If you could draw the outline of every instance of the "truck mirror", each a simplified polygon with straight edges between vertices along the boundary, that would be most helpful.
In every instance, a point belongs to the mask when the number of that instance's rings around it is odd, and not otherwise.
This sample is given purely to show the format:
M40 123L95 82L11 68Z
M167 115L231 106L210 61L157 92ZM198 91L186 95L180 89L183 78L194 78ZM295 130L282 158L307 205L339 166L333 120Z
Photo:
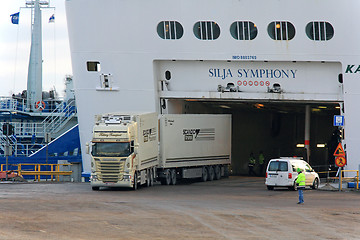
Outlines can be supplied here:
M89 154L90 152L90 147L88 142L86 142L86 154Z

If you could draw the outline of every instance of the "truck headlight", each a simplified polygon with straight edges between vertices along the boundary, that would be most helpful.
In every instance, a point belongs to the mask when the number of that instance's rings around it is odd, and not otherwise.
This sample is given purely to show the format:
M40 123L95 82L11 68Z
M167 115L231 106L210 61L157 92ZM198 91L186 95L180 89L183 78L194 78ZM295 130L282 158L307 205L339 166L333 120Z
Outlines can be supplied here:
M130 181L131 179L131 175L126 175L126 174L123 176L123 180L126 181Z
M92 174L90 177L90 181L94 181L98 180L98 178L96 174Z

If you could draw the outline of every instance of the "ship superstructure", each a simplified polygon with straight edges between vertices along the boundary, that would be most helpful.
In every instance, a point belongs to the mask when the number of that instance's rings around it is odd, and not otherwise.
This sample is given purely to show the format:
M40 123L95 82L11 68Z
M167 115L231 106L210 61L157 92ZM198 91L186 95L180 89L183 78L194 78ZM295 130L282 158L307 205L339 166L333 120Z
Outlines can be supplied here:
M50 157L62 157L62 160L67 160L67 156L71 157L77 156L71 160L77 161L81 161L80 155L79 142L77 123L77 110L75 100L72 76L65 76L66 93L64 98L60 98L55 90L47 91L43 91L42 86L42 39L41 10L44 8L51 8L49 1L30 0L32 1L26 1L24 9L31 9L31 45L28 72L27 89L20 93L7 97L0 97L0 155L2 164L6 154L10 159L10 163L24 163L28 162L37 163L56 163L57 159Z

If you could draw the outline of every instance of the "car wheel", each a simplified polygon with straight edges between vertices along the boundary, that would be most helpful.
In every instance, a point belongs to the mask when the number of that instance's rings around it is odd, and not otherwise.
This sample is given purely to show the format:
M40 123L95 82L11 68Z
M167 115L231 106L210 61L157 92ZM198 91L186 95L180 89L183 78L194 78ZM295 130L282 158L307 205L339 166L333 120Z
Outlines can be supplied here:
M272 186L267 186L268 191L269 190L273 190L275 188Z
M312 186L312 189L318 189L319 185L319 179L317 178L315 178Z
M297 191L297 185L295 181L292 187L292 190Z

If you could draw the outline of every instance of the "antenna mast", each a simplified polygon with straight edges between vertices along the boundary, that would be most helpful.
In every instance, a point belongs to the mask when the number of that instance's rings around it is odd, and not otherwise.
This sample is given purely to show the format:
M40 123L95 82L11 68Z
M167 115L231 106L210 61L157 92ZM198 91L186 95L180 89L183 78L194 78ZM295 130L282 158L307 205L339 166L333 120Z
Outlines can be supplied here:
M27 90L27 110L33 111L37 110L35 104L42 101L42 27L41 8L49 8L50 1L31 0L26 2L26 8L31 8L31 47L29 63L28 69Z

